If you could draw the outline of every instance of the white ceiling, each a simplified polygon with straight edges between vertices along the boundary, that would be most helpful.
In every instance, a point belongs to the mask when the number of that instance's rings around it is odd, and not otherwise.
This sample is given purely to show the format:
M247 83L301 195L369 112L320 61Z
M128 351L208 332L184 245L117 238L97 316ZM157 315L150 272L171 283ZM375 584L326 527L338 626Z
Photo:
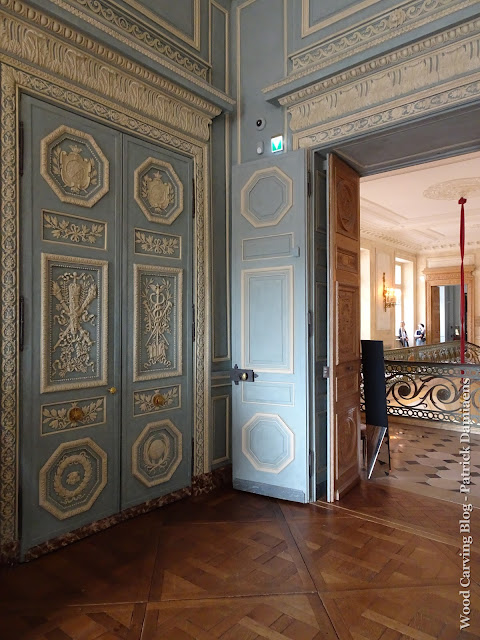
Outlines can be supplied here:
M452 200L426 198L424 192L434 185L438 185L445 190L445 183L455 180L463 182L457 184L471 184L474 177L480 183L480 152L464 155L370 176L361 179L360 187L361 227L361 236L374 241L378 240L412 253L427 253L457 249L459 245L459 230L460 208L457 194ZM480 187L466 196L465 215L466 228L465 237L466 251L480 249Z

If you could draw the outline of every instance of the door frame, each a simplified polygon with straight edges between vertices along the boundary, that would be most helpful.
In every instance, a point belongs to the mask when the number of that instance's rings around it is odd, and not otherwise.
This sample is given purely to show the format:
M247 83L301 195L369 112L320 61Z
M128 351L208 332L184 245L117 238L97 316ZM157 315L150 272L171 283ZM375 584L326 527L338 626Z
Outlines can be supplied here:
M438 268L425 268L423 272L425 276L426 306L426 340L427 344L431 344L432 328L432 288L437 286L454 285L461 285L459 267L440 267ZM475 287L475 275L474 277L475 266L468 264L465 268L465 284L467 288L467 311L465 319L467 335L472 343L474 340Z
M2 144L0 163L1 245L0 250L2 270L0 285L2 327L0 365L2 383L0 451L0 561L13 562L19 558L19 390L20 386L19 317L19 188L20 170L19 146L21 133L19 121L19 98L24 92L87 116L104 124L171 149L193 159L195 180L193 204L195 208L193 257L194 273L195 334L203 338L195 341L193 357L193 405L194 409L193 476L199 476L209 471L210 362L211 302L210 259L209 133L212 119L222 111L218 107L148 70L140 76L127 58L86 38L81 34L36 11L36 18L43 17L42 29L33 21L27 24L12 15L0 12L6 26L0 48L0 137ZM101 525L108 526L115 523L115 516ZM90 53L99 53L101 48L102 59ZM169 89L172 93L163 93L162 88ZM190 487L183 491L188 495Z
M327 450L327 483L326 502L335 502L334 481L333 483L336 455L334 447L334 425L332 417L330 400L327 404L327 433L325 445ZM363 135L354 135L346 137L342 137L326 145L313 145L309 148L310 158L310 166L315 166L315 158L319 159L321 164L330 153L335 153L349 164L353 162L346 155L342 155L341 147L364 137ZM413 166L435 160L452 157L452 153L447 150L440 150L432 149L428 155L422 156L421 160L403 159L395 159L382 166L381 170L373 172L369 171L363 172L353 163L353 166L361 176L381 174L405 166ZM384 135L386 131L395 130L395 122L388 127L369 130L368 141ZM475 300L472 296L472 304L469 297L468 324L473 334L474 324L473 320ZM330 219L329 198L327 193L326 201L322 206L326 207L327 230L327 238L329 238L331 225ZM332 323L329 322L327 331L328 363L332 356L330 349L331 341ZM475 150L470 147L457 147L454 156L470 153ZM447 107L429 115L433 118L441 114L447 114L453 110ZM331 377L327 380L328 396L330 399L333 393ZM468 279L469 293L474 290L473 283L473 277L469 271ZM426 118L417 118L408 123L407 128L418 126L418 121ZM431 292L428 285L441 284L445 282L426 282L427 294ZM312 203L315 208L322 205L314 198ZM329 241L328 240L327 251L328 261L331 257ZM328 300L330 299L330 291L332 284L329 276L328 285L329 289ZM314 194L316 188L315 177L313 177L312 187ZM294 140L294 148L298 148L298 139ZM480 105L480 98L473 104ZM359 328L358 340L360 343L360 326ZM314 407L314 394L311 399ZM328 309L328 316L330 319L330 309ZM445 271L452 272L450 267ZM314 384L310 384L310 388L314 388ZM316 451L318 443L314 443ZM460 283L459 277L455 283Z

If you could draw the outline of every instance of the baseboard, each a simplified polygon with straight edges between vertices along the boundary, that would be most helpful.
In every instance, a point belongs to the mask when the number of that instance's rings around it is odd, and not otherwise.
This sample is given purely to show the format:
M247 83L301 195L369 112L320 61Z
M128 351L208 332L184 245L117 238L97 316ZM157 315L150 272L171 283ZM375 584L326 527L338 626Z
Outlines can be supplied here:
M227 487L232 485L232 473L230 465L212 471L193 478L191 486L135 506L113 515L38 545L27 551L22 561L27 562L89 536L109 528L124 521L187 497L206 494L219 487ZM0 564L7 565L14 565L20 561L19 544L15 542L0 549Z

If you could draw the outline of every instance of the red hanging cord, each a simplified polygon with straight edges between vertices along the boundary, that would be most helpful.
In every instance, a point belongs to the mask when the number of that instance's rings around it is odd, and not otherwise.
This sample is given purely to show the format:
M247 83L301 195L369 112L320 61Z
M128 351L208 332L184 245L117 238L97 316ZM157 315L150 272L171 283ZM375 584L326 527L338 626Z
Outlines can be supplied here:
M465 306L464 283L464 256L465 234L465 222L464 205L467 201L465 198L461 197L457 203L461 205L460 226L460 244L461 266L461 284L460 307L460 320L461 324L460 341L460 362L465 364Z

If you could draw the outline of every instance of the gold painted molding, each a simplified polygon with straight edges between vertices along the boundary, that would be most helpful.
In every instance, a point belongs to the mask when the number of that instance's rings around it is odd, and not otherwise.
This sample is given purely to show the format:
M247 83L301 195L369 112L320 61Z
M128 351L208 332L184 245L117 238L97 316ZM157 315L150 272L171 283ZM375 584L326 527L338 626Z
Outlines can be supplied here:
M411 0L400 7L383 13L368 21L323 41L310 48L291 55L292 70L289 76L267 87L263 91L267 93L286 86L291 83L319 71L332 64L341 62L347 58L385 42L391 39L393 29L396 37L427 24L434 19L439 19L465 8L477 5L477 0ZM368 68L370 61L363 65Z
M185 132L200 140L209 140L209 123L221 110L207 101L194 95L188 91L134 63L119 54L76 32L54 19L46 16L22 3L11 0L1 0L0 4L11 10L15 8L18 18L0 11L0 54L12 55L32 64L45 67L55 75L97 92L101 95L119 101L157 121ZM65 43L65 39L72 44Z
M448 45L405 62L401 57L397 57L400 61L375 73L364 74L351 82L316 95L305 101L287 108L291 116L290 124L291 130L295 132L324 124L347 115L354 110L363 113L370 108L388 102L393 103L397 100L408 99L422 91L435 91L458 78L460 74L472 78L478 74L478 61L477 52L480 45L480 20L476 20L477 33L469 38Z
M162 102L162 94L139 79L148 79L151 84L162 83L163 79L33 9L12 0L0 0L0 6L14 9L29 19L97 54L103 49L105 57L118 65L125 65L127 72L101 62L89 54L0 11L0 169L1 255L2 277L0 288L2 327L0 362L2 391L1 396L0 466L2 470L0 485L0 553L6 558L15 559L18 547L18 419L19 357L17 328L19 249L17 239L19 220L17 147L18 98L22 90L70 109L77 110L106 124L181 152L194 160L195 186L195 268L196 334L194 357L194 475L200 475L208 470L209 437L206 429L210 413L210 308L211 300L209 243L210 239L210 195L206 185L210 183L209 146L198 139L198 130L191 132L190 107L170 97L172 108L176 105L179 111L176 121L182 131L176 131L164 124L161 109L158 117L154 102L157 98ZM220 111L202 99L197 99L215 114ZM188 92L178 87L179 94L187 96Z
M201 78L185 70L180 66L169 60L164 56L159 54L144 44L144 38L138 41L133 40L110 26L104 22L87 15L64 0L49 0L53 3L72 14L77 18L97 28L106 33L164 67L195 84L228 103L234 105L236 101ZM140 71L143 69L140 65L136 65ZM168 83L174 86L174 83ZM1 0L4 2L8 0Z

